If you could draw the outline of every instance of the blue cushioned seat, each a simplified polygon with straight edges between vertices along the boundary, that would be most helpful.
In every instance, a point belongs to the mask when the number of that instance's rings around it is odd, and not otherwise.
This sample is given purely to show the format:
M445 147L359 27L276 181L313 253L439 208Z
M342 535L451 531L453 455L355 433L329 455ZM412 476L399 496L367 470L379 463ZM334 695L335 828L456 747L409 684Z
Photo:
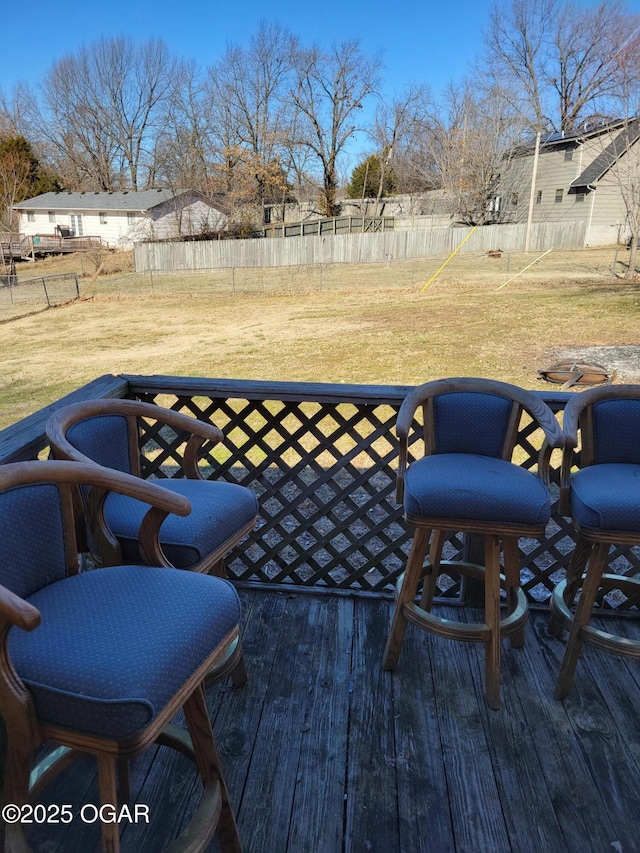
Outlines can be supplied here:
M164 552L171 563L178 568L191 568L234 536L236 532L252 522L257 514L257 500L253 492L245 487L222 481L207 481L183 479L164 479L156 482L163 487L188 499L192 507L192 513L188 517L169 516L161 526L160 539ZM105 504L105 518L110 528L120 542L124 561L133 563L141 561L138 545L139 526L149 506L127 496L111 492Z
M406 471L404 505L407 516L437 519L464 519L468 521L483 521L501 524L545 525L550 519L550 501L547 489L537 476L510 462L495 458L470 454L444 453L426 457L411 464Z
M204 575L136 565L106 568L65 578L36 591L27 600L42 613L42 625L29 633L12 627L9 636L9 649L16 671L33 693L38 719L99 737L126 738L149 724L220 642L237 626L241 614L237 593L228 581Z
M640 530L640 464L609 463L590 466L573 473L571 481L571 513L574 519L579 525L593 529L628 532Z

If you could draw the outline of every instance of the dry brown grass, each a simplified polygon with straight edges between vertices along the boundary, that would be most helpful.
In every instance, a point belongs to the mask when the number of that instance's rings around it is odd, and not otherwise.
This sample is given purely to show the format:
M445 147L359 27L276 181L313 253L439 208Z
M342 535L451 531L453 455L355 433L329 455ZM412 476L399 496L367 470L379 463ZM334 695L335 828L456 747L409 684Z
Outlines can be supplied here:
M506 259L455 259L424 294L419 289L440 264L431 260L404 264L404 275L399 265L331 268L337 282L329 288L326 269L323 275L323 287L297 292L286 286L291 271L254 271L254 289L235 296L216 284L216 275L178 276L184 288L177 293L154 278L154 290L106 289L93 298L0 325L0 425L5 426L103 373L146 373L277 380L411 384L446 375L480 375L515 382L526 387L540 387L536 373L558 348L614 344L639 344L640 288L610 277L613 249L567 253L556 253L554 269L545 265L496 292L496 287L506 280ZM510 274L532 260L532 256L510 257ZM272 277L274 290L256 284Z

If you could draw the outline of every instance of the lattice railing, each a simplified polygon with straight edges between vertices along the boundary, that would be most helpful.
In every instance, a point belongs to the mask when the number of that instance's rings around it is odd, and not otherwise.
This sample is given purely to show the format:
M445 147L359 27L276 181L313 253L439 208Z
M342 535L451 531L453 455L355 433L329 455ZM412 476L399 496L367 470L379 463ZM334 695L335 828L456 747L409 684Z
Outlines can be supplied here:
M128 377L131 396L165 405L219 425L225 433L224 447L204 453L208 476L220 477L252 487L259 499L261 520L254 534L230 556L229 571L237 580L269 584L377 592L388 591L405 564L411 537L395 499L397 449L394 428L397 411L408 389L388 387L303 385L179 379L166 377ZM532 603L545 604L554 585L563 577L575 542L571 523L557 514L555 501L553 516L544 541L520 540L523 588ZM145 476L181 476L181 436L145 429L141 441L146 460ZM542 437L526 415L520 427L515 459L526 468L535 468ZM611 552L618 572L633 574L640 570L640 555L632 549L618 548ZM458 578L442 578L439 596L460 600L461 590ZM543 397L559 412L567 395L549 393ZM464 547L460 536L452 536L446 556L451 558ZM606 606L625 610L625 602L619 598L605 601ZM559 457L552 460L553 477L557 483Z

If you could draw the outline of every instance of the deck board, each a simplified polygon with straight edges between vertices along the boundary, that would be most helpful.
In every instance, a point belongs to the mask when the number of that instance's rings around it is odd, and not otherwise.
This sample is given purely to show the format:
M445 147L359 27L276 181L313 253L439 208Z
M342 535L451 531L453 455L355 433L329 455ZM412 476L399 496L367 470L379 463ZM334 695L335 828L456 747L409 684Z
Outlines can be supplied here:
M213 686L206 697L246 853L355 853L360 851L461 853L563 851L636 850L640 792L637 783L640 761L640 673L638 664L588 648L578 666L574 690L563 704L551 695L564 643L548 635L546 613L532 613L522 650L502 644L502 708L495 713L485 705L483 655L479 647L429 636L410 626L396 673L383 673L380 664L392 607L389 600L250 590L241 592L245 617L244 642L249 681L244 687ZM156 748L132 764L132 787L140 802L150 804L151 826L129 826L123 834L123 851L153 853L163 848L196 806L198 789L188 760ZM70 827L32 827L26 835L36 853L98 849L98 830L75 821ZM46 802L79 804L96 796L95 774L89 761L75 764L46 791ZM473 612L452 607L442 611L450 618L478 618ZM639 637L639 622L624 620L621 631Z

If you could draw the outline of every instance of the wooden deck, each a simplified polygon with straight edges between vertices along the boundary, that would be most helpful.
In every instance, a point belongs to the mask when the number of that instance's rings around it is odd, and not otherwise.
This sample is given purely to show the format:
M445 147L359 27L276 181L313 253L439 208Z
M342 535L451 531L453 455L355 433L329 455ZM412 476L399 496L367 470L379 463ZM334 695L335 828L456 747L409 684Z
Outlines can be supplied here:
M551 696L563 643L547 635L547 613L532 613L523 650L503 645L502 710L492 713L484 703L482 649L427 636L410 626L398 669L393 676L379 667L393 605L385 598L287 593L255 589L242 591L245 619L244 644L250 680L243 688L215 687L209 691L210 711L246 853L397 853L466 853L639 851L640 791L640 668L637 663L605 655L590 647L579 664L573 693L563 704ZM149 804L151 823L127 826L123 834L124 851L157 853L180 828L198 798L190 763L166 750L152 750L133 764L132 787L138 802ZM70 826L33 827L28 836L34 851L89 851L98 848L98 830L75 819ZM95 776L90 763L74 765L48 789L46 802L61 804L97 801ZM454 618L478 618L471 610L439 607L439 612ZM639 623L616 618L615 626L639 636Z

